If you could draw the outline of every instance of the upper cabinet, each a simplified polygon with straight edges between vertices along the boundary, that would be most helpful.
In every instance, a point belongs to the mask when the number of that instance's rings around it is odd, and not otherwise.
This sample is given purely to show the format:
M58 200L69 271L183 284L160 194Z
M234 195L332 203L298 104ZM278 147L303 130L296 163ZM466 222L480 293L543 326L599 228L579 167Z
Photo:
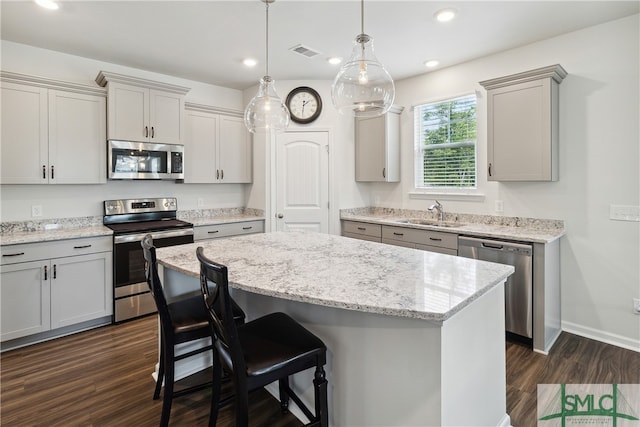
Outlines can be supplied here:
M382 116L355 119L355 180L363 182L400 182L400 115L403 110L403 107L393 106L388 112Z
M108 90L108 106L107 135L109 140L119 140L176 144L184 144L185 126L184 97L189 88L122 75L105 71L101 71L96 78L96 82L102 86L106 86Z
M7 72L1 72L2 83L1 148L2 166L0 178L3 184L93 184L106 182L106 94L104 89Z
M187 103L186 107L187 111L187 136L185 142L185 183L250 183L252 179L252 152L251 137L243 122L242 113L216 109L208 106Z
M557 64L527 72L479 82L487 91L487 101L488 181L558 181L559 101L559 85L567 74L563 67Z

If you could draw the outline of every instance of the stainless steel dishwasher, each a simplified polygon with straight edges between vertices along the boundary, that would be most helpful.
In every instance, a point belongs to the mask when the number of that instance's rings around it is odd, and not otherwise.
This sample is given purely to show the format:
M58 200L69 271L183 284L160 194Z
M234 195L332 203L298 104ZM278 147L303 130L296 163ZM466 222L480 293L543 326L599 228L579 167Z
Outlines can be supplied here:
M508 332L529 338L533 338L532 331L532 255L533 249L531 244L519 243L460 236L458 240L458 255L464 257L493 262L514 266L516 272L507 279L505 286L505 325Z

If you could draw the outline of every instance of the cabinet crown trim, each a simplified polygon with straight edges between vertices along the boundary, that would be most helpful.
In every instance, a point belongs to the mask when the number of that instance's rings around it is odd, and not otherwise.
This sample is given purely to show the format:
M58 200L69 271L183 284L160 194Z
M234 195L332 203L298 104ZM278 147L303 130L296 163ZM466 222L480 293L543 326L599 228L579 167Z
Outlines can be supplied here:
M185 102L185 109L188 110L209 113L214 113L228 115L230 116L243 117L245 112L236 110L200 104L188 102Z
M553 79L557 83L561 83L568 73L560 64L557 64L540 68L524 72L501 77L482 81L478 83L487 90L499 88L505 86L517 84L540 79L549 78Z
M182 95L184 95L189 92L191 88L165 83L116 73L105 71L100 71L95 80L98 85L105 87L108 82L114 82L139 86L170 92Z
M19 84L25 84L33 86L56 90L62 90L85 94L102 96L106 97L106 91L104 88L57 80L38 76L34 76L11 72L5 71L0 71L0 80L3 82Z

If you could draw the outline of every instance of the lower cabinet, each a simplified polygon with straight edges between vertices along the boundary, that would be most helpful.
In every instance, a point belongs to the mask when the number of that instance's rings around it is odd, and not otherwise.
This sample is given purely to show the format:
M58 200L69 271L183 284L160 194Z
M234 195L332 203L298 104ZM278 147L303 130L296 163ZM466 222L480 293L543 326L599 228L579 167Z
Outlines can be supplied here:
M198 241L203 240L233 236L247 234L260 233L264 232L264 220L254 220L250 221L227 223L211 225L199 226L194 226L194 241Z
M356 238L356 239L381 242L381 225L375 224L365 223L350 221L342 221L342 235L346 237Z
M6 341L77 324L112 314L112 237L103 237L6 246L2 247L2 263L0 267L0 305L1 310L0 341Z

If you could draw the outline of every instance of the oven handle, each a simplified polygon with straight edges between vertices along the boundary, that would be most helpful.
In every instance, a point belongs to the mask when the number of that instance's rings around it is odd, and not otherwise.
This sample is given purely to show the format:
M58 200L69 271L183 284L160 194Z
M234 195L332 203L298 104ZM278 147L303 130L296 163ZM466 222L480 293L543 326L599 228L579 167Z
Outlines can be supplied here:
M153 240L157 239L177 237L193 235L194 233L193 228L187 228L183 229L164 231L159 231L148 233L141 233L121 235L114 236L114 244L121 244L125 243L138 242L142 241L147 234L151 234Z

